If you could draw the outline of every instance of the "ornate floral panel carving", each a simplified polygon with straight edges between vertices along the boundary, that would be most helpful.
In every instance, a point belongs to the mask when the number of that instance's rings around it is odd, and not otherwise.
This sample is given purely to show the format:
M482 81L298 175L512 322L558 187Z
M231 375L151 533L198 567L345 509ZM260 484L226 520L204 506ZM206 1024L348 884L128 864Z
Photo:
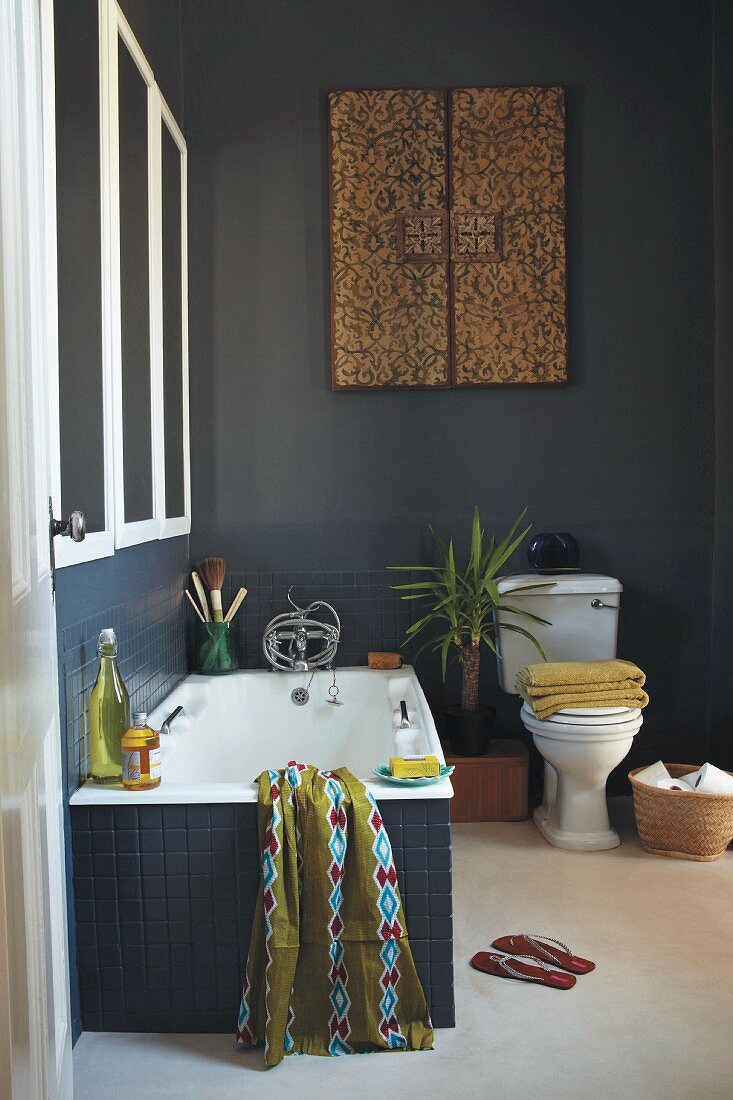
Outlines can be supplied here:
M338 91L330 95L330 149L332 308L332 376L335 389L364 389L397 387L432 388L450 385L449 294L446 232L440 228L441 253L413 256L421 262L402 262L398 245L398 214L444 212L447 204L446 104L444 92L427 90ZM426 222L419 234L417 224L410 225L410 249L431 249L438 240Z
M451 260L498 263L502 258L501 243L501 213L481 210L455 211L451 215Z
M397 255L402 262L434 262L448 259L448 216L446 211L412 211L410 212L399 212L396 216L397 244Z

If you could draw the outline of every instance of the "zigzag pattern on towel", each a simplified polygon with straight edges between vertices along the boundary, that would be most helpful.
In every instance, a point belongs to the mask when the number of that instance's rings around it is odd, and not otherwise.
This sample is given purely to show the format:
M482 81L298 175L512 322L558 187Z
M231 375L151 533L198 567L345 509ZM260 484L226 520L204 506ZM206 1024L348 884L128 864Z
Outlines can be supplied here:
M380 1032L391 1049L404 1049L408 1045L399 1027L395 1012L398 1001L396 986L400 979L400 972L397 966L400 950L399 941L404 932L398 918L400 903L396 889L397 880L394 868L391 844L373 796L367 790L366 795L371 807L368 821L376 838L372 847L376 863L373 877L380 889L378 908L381 918L377 933L385 942L380 955L384 968L380 981L383 993L380 1003L382 1018L379 1025Z

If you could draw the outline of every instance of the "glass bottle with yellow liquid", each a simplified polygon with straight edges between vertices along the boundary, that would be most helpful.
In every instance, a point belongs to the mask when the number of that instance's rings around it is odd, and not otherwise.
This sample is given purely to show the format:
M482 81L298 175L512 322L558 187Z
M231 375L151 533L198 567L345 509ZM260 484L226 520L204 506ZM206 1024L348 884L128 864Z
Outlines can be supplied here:
M133 725L122 737L122 780L125 790L145 790L157 787L161 781L161 758L160 735L147 725L147 713L137 711L133 716Z
M129 696L117 666L117 642L114 630L106 629L100 633L98 647L100 665L96 681L90 697L89 715L90 733L90 773L94 782L102 784L119 782L121 778L121 737L130 724L130 711Z

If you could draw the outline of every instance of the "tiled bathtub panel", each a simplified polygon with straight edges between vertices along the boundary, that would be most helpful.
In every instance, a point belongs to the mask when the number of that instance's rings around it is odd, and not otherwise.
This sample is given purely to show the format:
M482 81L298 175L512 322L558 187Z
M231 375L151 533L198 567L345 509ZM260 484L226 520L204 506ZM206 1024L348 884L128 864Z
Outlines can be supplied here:
M230 1032L234 1027L259 880L255 805L198 805L152 807L72 808L78 968L81 991L83 1025L86 1030ZM393 847L415 962L437 1027L454 1025L449 810L445 800L406 803L384 801L380 806Z

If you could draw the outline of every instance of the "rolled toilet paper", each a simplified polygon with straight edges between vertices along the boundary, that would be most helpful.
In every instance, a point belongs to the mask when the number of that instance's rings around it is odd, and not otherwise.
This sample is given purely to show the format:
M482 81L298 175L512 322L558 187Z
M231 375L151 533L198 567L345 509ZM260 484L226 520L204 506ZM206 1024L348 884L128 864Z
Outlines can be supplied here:
M634 776L636 780L651 786L655 786L659 785L658 781L663 780L670 780L671 778L668 771L663 762L660 760L641 771Z
M666 777L658 779L654 785L658 788L675 791L692 792L693 788L689 784L686 779Z
M691 788L699 793L720 794L726 794L733 795L733 776L707 762L698 771L685 775L684 780Z

